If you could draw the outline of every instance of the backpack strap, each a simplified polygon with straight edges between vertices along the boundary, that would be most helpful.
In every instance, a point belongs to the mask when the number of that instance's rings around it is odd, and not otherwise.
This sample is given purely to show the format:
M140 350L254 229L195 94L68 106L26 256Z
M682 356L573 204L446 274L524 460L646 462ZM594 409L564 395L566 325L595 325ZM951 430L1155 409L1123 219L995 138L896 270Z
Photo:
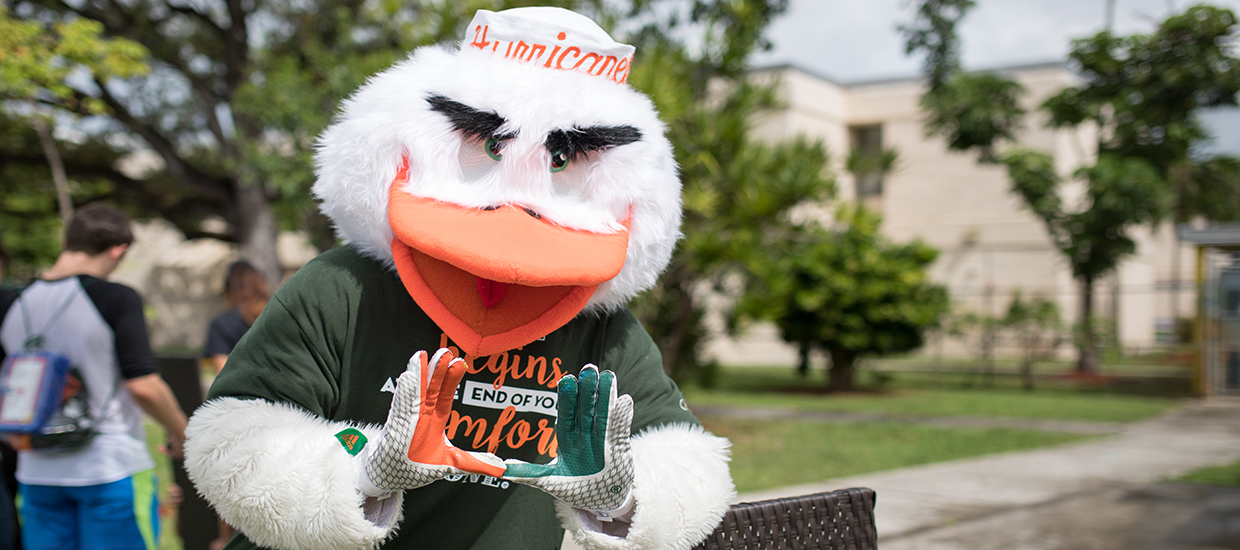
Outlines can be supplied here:
M32 331L30 323L30 318L26 308L26 304L21 295L26 289L23 289L17 298L21 310L27 338L24 343L24 350L31 351L42 349L45 344L45 335L63 315L71 303L77 297L78 292L72 293L61 305L40 331L36 333ZM82 288L79 284L77 288L79 292L83 292Z

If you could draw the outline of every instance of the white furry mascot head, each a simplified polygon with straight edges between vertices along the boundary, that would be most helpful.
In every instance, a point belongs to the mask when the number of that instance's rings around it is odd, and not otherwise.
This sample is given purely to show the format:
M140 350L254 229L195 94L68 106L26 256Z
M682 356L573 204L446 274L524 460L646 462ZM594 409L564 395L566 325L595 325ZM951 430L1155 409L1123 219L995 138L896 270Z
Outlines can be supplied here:
M634 48L615 42L588 18L559 8L521 8L500 12L478 11L459 50L428 46L372 79L346 102L342 115L323 135L316 157L318 179L312 190L342 236L361 252L395 267L415 302L468 354L483 356L524 345L552 332L584 310L616 308L653 284L669 260L680 231L680 188L671 148L650 99L626 85Z

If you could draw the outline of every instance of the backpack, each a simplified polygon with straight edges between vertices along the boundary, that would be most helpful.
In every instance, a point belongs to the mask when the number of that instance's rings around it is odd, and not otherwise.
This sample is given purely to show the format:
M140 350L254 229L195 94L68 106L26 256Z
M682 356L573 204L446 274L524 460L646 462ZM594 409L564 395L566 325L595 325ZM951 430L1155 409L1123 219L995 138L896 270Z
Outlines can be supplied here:
M59 319L77 294L74 294L59 308L44 328L36 334L31 333L24 300L21 305L26 322L27 338L23 349L7 356L0 370L0 433L10 445L19 450L69 451L79 449L89 443L97 433L89 405L89 395L81 372L72 365L68 357L47 348L45 334Z

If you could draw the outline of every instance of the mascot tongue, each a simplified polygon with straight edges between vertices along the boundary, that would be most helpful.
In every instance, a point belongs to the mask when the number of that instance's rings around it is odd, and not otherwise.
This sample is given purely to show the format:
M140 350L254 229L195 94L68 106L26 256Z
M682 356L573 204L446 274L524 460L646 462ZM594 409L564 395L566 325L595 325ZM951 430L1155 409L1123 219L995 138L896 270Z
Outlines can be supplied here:
M628 228L608 235L565 228L531 216L524 209L510 205L488 211L445 203L411 195L399 189L406 176L403 169L390 189L389 220L395 236L392 245L393 258L402 281L414 300L463 351L474 356L484 356L526 345L563 326L583 309L599 284L615 277L624 265L628 243Z
M508 284L479 277L477 280L477 290L484 306L489 309L494 307L501 301L506 292L507 285Z

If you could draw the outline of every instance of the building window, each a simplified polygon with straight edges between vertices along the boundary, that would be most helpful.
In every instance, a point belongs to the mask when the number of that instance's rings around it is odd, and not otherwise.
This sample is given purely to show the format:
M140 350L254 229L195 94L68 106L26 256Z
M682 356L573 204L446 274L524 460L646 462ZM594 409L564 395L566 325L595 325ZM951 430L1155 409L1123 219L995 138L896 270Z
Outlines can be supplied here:
M851 149L847 162L847 170L854 176L856 196L860 198L881 196L883 192L883 180L886 172L890 169L888 155L883 151L882 125L850 126Z

